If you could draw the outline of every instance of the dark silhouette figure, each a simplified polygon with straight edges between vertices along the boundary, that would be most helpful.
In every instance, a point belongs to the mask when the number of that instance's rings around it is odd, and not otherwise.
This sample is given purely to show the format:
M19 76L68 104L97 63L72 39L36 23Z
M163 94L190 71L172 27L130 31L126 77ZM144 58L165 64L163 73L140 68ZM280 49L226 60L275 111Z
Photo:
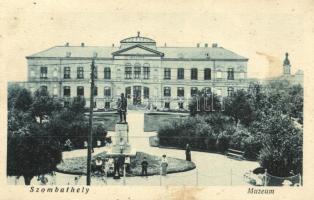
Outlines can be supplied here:
M142 168L142 172L141 175L143 176L147 176L147 174L148 162L146 161L146 157L144 157L142 162L141 164Z
M187 161L191 161L191 151L188 143L186 146L185 155L186 153L186 159Z
M124 93L121 93L121 97L118 101L118 110L120 117L120 122L126 122L126 118L127 106L127 100L124 96Z

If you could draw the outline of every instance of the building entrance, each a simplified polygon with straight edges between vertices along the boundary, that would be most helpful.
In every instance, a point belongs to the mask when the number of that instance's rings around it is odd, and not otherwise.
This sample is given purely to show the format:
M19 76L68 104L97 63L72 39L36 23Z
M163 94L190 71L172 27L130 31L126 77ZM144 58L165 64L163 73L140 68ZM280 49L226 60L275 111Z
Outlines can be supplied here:
M138 105L141 104L141 93L142 87L140 86L133 86L133 103L134 105Z

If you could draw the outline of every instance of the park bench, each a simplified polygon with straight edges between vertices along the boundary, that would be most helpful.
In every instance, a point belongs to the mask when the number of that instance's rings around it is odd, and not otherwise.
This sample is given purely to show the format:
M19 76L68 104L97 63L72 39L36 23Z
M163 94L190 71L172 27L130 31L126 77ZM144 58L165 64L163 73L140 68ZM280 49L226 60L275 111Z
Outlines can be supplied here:
M237 150L229 148L227 151L227 155L228 157L240 160L243 160L244 158L243 156L244 152L242 151Z

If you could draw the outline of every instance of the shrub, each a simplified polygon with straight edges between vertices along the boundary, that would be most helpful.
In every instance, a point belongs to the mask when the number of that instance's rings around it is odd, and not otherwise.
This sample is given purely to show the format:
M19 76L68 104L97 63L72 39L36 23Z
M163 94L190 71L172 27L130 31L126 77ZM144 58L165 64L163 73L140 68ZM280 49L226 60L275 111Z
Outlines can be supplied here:
M256 137L250 136L246 138L245 138L243 142L244 157L250 160L256 160L258 157L260 151L262 147L261 141Z
M223 132L219 134L217 139L216 146L217 144L217 149L219 152L223 152L227 151L228 147L229 149L229 144L230 136L225 132Z

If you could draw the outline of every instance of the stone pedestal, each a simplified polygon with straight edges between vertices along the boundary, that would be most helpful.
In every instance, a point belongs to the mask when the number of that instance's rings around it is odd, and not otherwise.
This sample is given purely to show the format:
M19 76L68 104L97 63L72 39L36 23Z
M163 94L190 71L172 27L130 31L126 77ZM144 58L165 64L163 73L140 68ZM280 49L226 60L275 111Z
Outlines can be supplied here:
M129 154L131 151L131 147L129 143L128 131L129 131L128 123L117 123L115 127L115 132L113 144L112 149L112 153L117 153L117 154L121 153L121 147L122 149L122 154Z

